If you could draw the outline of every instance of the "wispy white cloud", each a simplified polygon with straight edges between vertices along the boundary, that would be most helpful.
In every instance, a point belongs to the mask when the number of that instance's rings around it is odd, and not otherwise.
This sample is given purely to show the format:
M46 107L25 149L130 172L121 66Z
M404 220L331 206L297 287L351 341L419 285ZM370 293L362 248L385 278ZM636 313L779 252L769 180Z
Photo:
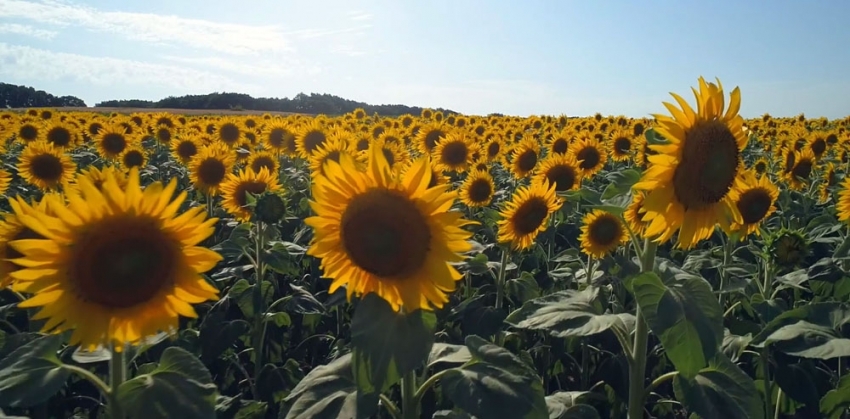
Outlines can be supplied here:
M154 86L164 86L188 93L218 91L260 91L259 86L234 80L214 73L182 67L103 57L96 57L65 53L60 53L29 47L0 43L0 76L16 79L39 80L66 80L101 85L124 85L133 84L147 87Z
M353 27L336 29L313 29L299 30L286 33L296 37L299 39L310 39L348 34L362 34L366 30L373 26L370 24L364 24Z
M254 60L242 61L235 59L226 59L219 57L190 57L167 55L163 55L162 59L172 62L198 66L211 69L216 69L238 74L253 76L261 75L266 76L278 77L296 75L311 75L320 73L323 69L316 65L312 65L296 59L291 59L284 62L263 59L259 61Z
M352 20L356 21L369 20L374 16L370 13L365 12L361 11L349 11L348 14L349 19Z
M130 39L160 44L183 46L240 55L264 52L285 52L294 50L284 30L277 26L257 26L225 23L156 14L104 11L72 3L53 0L0 0L0 17L26 19L39 23L63 26L79 26L89 30L116 34Z
M45 30L26 25L11 23L0 23L0 33L30 36L38 39L47 40L53 39L59 33L55 31Z

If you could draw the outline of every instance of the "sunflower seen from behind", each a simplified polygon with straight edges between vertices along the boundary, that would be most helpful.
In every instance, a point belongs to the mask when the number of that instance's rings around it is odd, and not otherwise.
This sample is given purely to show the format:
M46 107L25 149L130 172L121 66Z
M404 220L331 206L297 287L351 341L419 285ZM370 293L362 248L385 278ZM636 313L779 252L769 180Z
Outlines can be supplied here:
M586 254L595 258L600 259L617 249L620 245L626 243L628 239L628 232L620 218L604 210L596 209L584 216L582 220L581 234L579 238L582 251Z
M340 162L328 161L323 172L314 178L311 207L316 215L304 221L313 228L314 236L307 253L320 259L324 277L332 279L330 293L344 286L348 297L375 293L389 303L394 310L409 312L419 309L429 310L442 307L448 300L447 294L453 291L462 275L450 264L464 260L462 253L471 250L470 233L462 229L471 222L462 219L461 213L449 210L458 196L445 185L428 187L431 176L430 156L417 158L402 176L393 176L380 150L371 149L367 170L360 172L351 157L344 155Z
M42 330L57 333L73 329L69 343L91 351L100 345L122 350L128 345L139 345L144 338L161 332L174 333L178 328L178 316L198 317L191 304L217 299L218 291L200 275L212 268L222 259L220 255L197 245L213 233L216 219L207 219L202 207L196 207L178 215L178 209L187 196L185 191L175 195L177 183L174 179L166 187L157 182L144 188L140 187L138 169L131 169L126 189L122 190L115 178L109 176L101 192L86 178L79 178L79 188L66 193L67 205L56 203L55 216L40 212L28 212L14 201L10 202L22 225L44 234L44 239L13 240L9 245L23 255L14 262L26 268L12 272L13 289L32 296L18 305L23 308L41 308L34 318L47 320Z
M488 206L491 202L495 193L495 184L493 179L489 172L485 171L473 171L468 173L466 178L461 185L459 189L461 202L470 207L481 207Z
M562 203L555 193L555 186L550 184L547 179L542 181L533 182L528 186L521 187L515 191L510 200L505 203L499 215L498 228L498 243L508 243L514 250L524 250L532 247L538 234L547 228L549 217L561 207Z
M73 180L76 170L76 166L68 155L63 151L44 141L35 141L27 144L21 153L17 167L18 173L24 181L44 191L57 190L64 184Z
M739 88L732 90L729 108L724 111L725 103L722 85L709 83L700 77L698 90L694 90L697 106L696 111L679 95L671 93L679 107L669 103L663 103L673 116L656 115L656 132L665 138L669 143L649 146L659 154L649 156L649 165L634 188L647 191L644 221L650 222L645 233L660 242L668 241L678 230L677 244L684 249L693 247L698 241L709 238L718 223L727 229L730 222L741 222L741 214L729 197L742 165L741 154L748 140L742 128L743 119L738 113L741 101Z
M247 206L248 202L248 194L260 195L266 192L274 193L281 190L281 186L276 172L271 172L265 167L261 167L259 171L255 171L249 168L240 170L238 173L230 173L221 185L220 189L223 200L222 203L222 208L234 217L237 221L246 222L250 220L253 213L251 208Z

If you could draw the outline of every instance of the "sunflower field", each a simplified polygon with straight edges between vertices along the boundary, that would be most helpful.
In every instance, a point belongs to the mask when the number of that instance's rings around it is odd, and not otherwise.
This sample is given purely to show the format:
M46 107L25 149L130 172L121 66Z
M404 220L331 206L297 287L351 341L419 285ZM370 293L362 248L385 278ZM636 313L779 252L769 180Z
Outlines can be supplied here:
M850 404L850 235L850 177L850 120L763 117L746 121L739 115L742 93L699 78L693 105L676 93L652 118L539 116L466 116L425 110L419 115L384 117L359 110L343 115L187 115L147 112L105 114L44 109L0 112L0 392L0 418L393 418L842 418Z

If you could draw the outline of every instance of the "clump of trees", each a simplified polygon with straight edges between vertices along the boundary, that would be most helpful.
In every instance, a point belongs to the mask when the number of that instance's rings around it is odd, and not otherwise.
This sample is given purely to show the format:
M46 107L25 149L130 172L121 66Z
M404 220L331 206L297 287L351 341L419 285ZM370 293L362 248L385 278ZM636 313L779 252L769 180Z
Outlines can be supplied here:
M60 96L58 97L41 90L36 90L32 87L4 83L0 83L0 108L18 108L41 107L87 107L84 101L74 96Z

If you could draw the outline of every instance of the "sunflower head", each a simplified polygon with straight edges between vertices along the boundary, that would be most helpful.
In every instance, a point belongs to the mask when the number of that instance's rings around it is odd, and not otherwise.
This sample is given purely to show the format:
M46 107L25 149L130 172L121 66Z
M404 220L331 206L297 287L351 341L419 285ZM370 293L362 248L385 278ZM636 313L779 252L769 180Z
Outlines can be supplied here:
M541 181L546 180L555 187L556 192L564 192L578 189L581 185L582 173L577 162L572 154L551 154L542 162L536 176L536 180Z
M230 214L239 221L249 221L253 213L252 205L249 205L249 194L254 195L260 195L266 193L274 193L280 191L281 187L278 179L277 172L271 173L267 168L263 167L257 172L250 169L243 169L236 173L230 173L221 185L220 189L223 198L222 207Z
M338 137L331 137L331 140L320 145L313 155L308 159L310 166L311 176L324 173L326 162L333 161L339 163L343 157L351 157L353 161L358 161L357 156L350 149L345 141Z
M93 138L99 154L106 159L116 159L124 152L127 147L137 142L131 140L127 128L119 124L107 124L101 128Z
M434 149L444 136L451 131L450 127L437 123L431 123L420 128L416 136L416 143L419 151L423 154L431 154Z
M266 168L271 173L278 173L279 167L280 165L278 156L267 151L258 151L251 154L248 160L248 167L255 172L259 172L262 168Z
M517 189L510 200L506 202L500 214L500 218L498 222L498 242L503 243L509 243L513 249L518 250L528 249L533 245L538 234L547 228L550 215L559 209L562 204L555 194L555 187L546 180L533 182L528 186Z
M11 184L12 178L11 174L7 170L0 169L0 195L5 195L8 189Z
M475 149L474 142L460 130L448 134L438 143L434 149L432 158L436 161L440 170L448 172L465 172L472 160Z
M631 157L633 150L635 144L631 136L631 134L623 130L616 130L611 134L610 147L610 154L612 159L616 161L627 161Z
M634 235L642 238L647 227L647 223L643 221L644 213L644 208L643 208L646 195L643 191L634 191L632 195L632 199L630 203L623 213L623 217Z
M298 151L295 132L284 121L276 120L271 123L266 124L261 134L262 141L265 147L270 150L290 156L298 156Z
M320 258L324 277L332 279L331 292L345 285L348 296L375 293L397 310L411 311L443 306L448 300L446 294L454 290L456 281L462 277L450 264L465 259L460 255L472 248L467 239L471 236L461 228L469 222L462 219L460 213L449 210L456 197L446 186L426 187L430 180L430 159L427 155L415 161L401 177L393 174L380 150L372 147L368 161L368 170L360 172L350 159L341 159L340 163L328 161L328 169L314 178L312 209L316 215L304 221L314 229L314 237L307 254Z
M495 193L495 185L492 177L488 171L474 171L469 173L460 188L460 197L462 202L469 207L483 207L489 205Z
M790 171L785 176L787 182L789 187L794 190L803 190L811 181L812 173L816 165L816 158L813 152L807 148L801 151L795 151L794 164Z
M55 147L59 149L72 149L77 146L80 141L78 128L68 123L55 120L55 121L47 121L43 128L39 130L41 138L44 141L50 143Z
M6 287L13 283L12 273L25 267L14 262L24 256L14 248L8 244L16 240L39 239L44 238L41 234L21 223L18 217L13 213L0 213L0 290ZM31 205L26 202L19 196L11 199L22 213L32 214L37 212L53 214L48 205L56 197L53 195L45 195L45 197Z
M599 140L583 132L571 143L568 151L578 163L579 168L584 177L590 177L601 171L607 162L608 154L604 146Z
M513 147L511 154L511 164L510 169L513 176L518 179L521 179L531 175L537 166L540 159L541 146L539 142L530 137L522 140Z
M76 170L76 166L65 152L44 141L36 141L28 144L22 151L17 169L20 176L27 182L44 191L56 190L73 179Z
M738 234L741 241L745 240L748 235L753 234L759 235L759 225L776 210L775 204L779 195L779 191L776 185L772 183L767 175L757 175L755 171L750 170L742 173L735 188L730 193L730 198L735 204L742 217L740 223L736 222L731 224L730 231Z
M137 144L129 146L124 150L119 157L121 163L126 169L135 168L144 168L147 164L147 154L144 148Z
M628 234L625 226L620 219L620 218L608 212L598 209L586 214L583 218L583 224L581 228L580 241L582 251L587 254L595 258L599 259L604 257L615 250L628 239Z
M810 249L810 245L809 241L804 234L800 231L783 228L766 237L765 244L768 254L772 257L775 264L781 268L792 269L802 264L809 255Z
M186 197L185 191L175 196L177 183L174 179L166 186L156 182L142 190L137 169L131 169L126 189L122 190L117 181L109 175L101 192L85 177L79 178L79 187L66 193L68 204L55 207L56 216L43 212L26 211L16 200L11 202L15 215L25 227L45 233L43 238L16 240L8 244L22 256L14 262L27 267L11 273L14 290L33 295L18 305L23 308L42 308L35 318L47 318L43 331L60 332L73 329L70 343L91 350L100 345L113 345L118 351L129 345L138 345L147 337L161 332L172 333L178 329L178 316L197 317L191 304L216 299L219 291L199 275L210 269L222 259L217 253L196 245L213 233L215 219L205 220L204 208L193 208L178 216L176 212Z
M26 120L22 120L18 125L16 135L16 139L25 143L32 142L38 140L40 131L42 129L38 123L33 121Z
M113 166L105 166L101 169L95 166L89 166L80 170L73 182L66 185L66 188L75 188L79 189L79 179L83 177L87 178L90 183L97 189L102 191L106 181L110 177L114 179L122 189L125 188L128 182L126 173L123 171Z
M231 172L236 160L235 153L223 144L215 143L208 146L203 146L198 153L190 161L188 166L190 179L196 188L204 194L213 196L217 194L220 185L225 179L227 175Z
M177 160L186 165L198 152L202 145L202 140L195 134L185 134L178 137L175 137L170 144L172 156Z
M329 135L328 129L324 127L317 121L312 121L301 128L298 133L297 140L298 149L302 157L308 159L313 156L327 140Z
M225 145L231 148L237 147L245 137L245 129L239 121L233 118L225 117L219 119L218 123L216 125L215 131L216 139Z

